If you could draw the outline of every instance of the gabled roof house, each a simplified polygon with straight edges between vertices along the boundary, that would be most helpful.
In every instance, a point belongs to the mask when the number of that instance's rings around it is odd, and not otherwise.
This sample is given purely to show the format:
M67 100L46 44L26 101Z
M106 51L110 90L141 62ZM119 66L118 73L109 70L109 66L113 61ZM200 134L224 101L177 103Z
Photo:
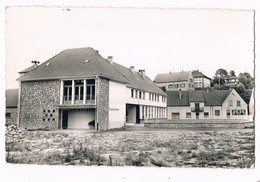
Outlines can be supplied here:
M105 59L98 52L92 48L76 48L74 49L68 49L63 51L40 65L25 73L18 79L20 83L19 94L19 125L24 128L37 128L60 129L70 128L83 129L94 129L98 131L122 127L127 123L141 123L145 120L154 119L166 119L166 109L167 95L150 79L145 74L145 70L134 71L134 67L128 68L114 62L112 55Z
M194 90L194 85L192 73L191 71L183 71L179 72L174 72L157 74L157 75L154 80L154 81L159 87L163 88L167 91L177 91L181 89L182 90Z
M208 77L198 70L194 70L193 72L192 70L193 81L194 79L194 85L195 89L200 89L209 88L210 86L211 78Z
M212 90L208 89L206 90L184 91L167 91L168 98L167 103L167 119L172 120L208 119L219 120L225 120L233 120L231 119L240 120L244 120L248 119L247 106L245 102L234 89L232 90Z

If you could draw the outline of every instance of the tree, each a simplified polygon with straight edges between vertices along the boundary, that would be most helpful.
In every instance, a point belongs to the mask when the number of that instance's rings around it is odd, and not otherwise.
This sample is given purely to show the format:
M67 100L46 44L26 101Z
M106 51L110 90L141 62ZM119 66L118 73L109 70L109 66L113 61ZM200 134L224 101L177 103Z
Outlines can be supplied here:
M232 69L229 73L230 76L236 76L235 73L234 69L233 71Z
M243 72L245 73L240 73L238 77L238 82L243 84L245 87L245 89L252 89L254 86L254 80L248 72Z
M228 74L228 73L225 69L221 68L220 68L215 72L215 76L220 76L221 77L229 75Z
M235 88L235 90L238 92L236 93L240 93L239 94L244 92L245 91L245 87L243 83L238 83Z

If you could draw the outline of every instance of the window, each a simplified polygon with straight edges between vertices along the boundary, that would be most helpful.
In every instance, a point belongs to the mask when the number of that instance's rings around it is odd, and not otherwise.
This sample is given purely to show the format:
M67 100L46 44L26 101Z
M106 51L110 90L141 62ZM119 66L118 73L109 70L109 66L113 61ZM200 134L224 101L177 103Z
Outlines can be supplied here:
M180 119L179 115L181 114L177 113L172 113L172 119Z
M231 100L229 100L229 106L233 106L233 101Z
M135 98L138 98L138 90L135 90Z
M169 84L168 87L168 89L172 89L173 88L173 84Z
M72 81L64 81L64 99L65 103L66 101L70 101L72 98Z
M183 82L181 85L180 83L180 88L185 88L185 84Z
M237 101L237 106L241 106L241 102L239 101Z
M145 99L145 92L143 92L143 99Z
M209 118L209 113L208 112L204 112L204 118Z
M139 91L139 98L142 99L142 91Z
M86 87L86 100L94 100L95 98L95 80L87 80L86 82L87 86Z
M215 114L216 116L220 116L220 110L215 110Z
M10 118L11 117L11 113L7 112L6 114L6 118Z
M189 112L186 113L186 118L191 118L191 113Z
M179 88L179 84L174 84L175 89L176 88Z
M75 80L75 101L81 100L82 102L83 98L83 94L84 90L83 92L84 86L84 81L82 80Z
M200 109L200 104L199 103L195 103L195 111L199 111Z
M134 89L131 89L131 96L133 99L134 95Z

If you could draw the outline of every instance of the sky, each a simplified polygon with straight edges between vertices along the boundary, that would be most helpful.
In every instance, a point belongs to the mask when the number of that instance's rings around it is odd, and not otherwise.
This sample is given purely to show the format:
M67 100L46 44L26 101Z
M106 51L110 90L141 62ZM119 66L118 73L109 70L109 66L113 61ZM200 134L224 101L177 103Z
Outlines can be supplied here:
M36 60L42 63L64 50L69 48L92 47L98 51L102 57L113 56L115 62L127 67L134 66L136 70L141 69L146 69L146 75L153 80L158 73L199 70L207 76L212 77L218 68L223 68L228 71L233 70L238 74L242 72L248 72L253 76L254 64L254 12L249 10L194 9L146 8L107 8L61 7L8 7L6 11L6 88L18 88L18 81L15 80L19 77L18 72L32 65L31 61Z

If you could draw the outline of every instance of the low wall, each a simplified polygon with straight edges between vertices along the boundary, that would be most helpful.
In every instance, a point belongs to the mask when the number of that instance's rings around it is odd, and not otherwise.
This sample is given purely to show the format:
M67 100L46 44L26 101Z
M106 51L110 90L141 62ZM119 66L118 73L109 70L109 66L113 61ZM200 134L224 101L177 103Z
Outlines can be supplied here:
M217 120L209 121L200 121L194 120L196 121L176 121L158 122L145 122L144 125L145 127L154 128L245 128L252 127L254 126L254 122L246 121L225 120L215 121Z

